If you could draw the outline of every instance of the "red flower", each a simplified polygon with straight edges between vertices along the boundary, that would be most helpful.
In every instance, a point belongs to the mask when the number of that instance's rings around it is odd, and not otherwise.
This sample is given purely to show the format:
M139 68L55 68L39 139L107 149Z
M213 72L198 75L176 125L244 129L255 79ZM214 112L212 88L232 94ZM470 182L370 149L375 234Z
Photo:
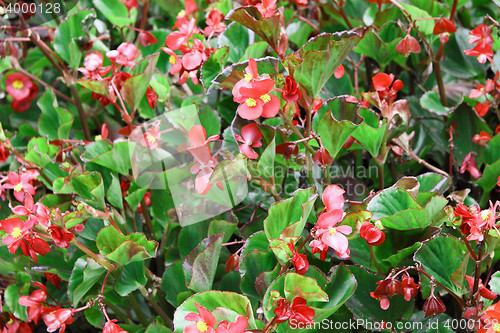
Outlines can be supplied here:
M21 305L27 307L27 310L29 321L33 321L37 325L42 315L43 306L43 302L47 299L47 294L46 287L39 283L35 283L40 289L35 290L28 296L20 296L18 302Z
M315 312L313 309L306 305L306 300L301 297L295 297L292 302L291 307L289 302L286 299L282 298L278 300L278 306L274 310L276 317L275 322L279 324L288 320L293 320L297 323L308 324L312 324L314 323L313 319Z
M99 80L111 70L111 66L102 67L103 63L103 55L99 52L94 51L87 53L83 61L84 67L77 68L77 70L83 73L85 78L89 78L93 80Z
M339 65L337 69L334 72L334 77L338 79L339 79L344 75L345 71L344 67L341 63L341 65Z
M172 75L178 74L182 69L182 63L181 56L177 55L175 52L170 49L166 47L162 47L162 50L165 52L170 56L169 61L171 63L172 67L169 73Z
M373 76L372 80L374 87L378 94L380 98L386 100L390 104L395 100L397 96L397 92L403 88L403 83L400 79L395 80L394 74L379 73Z
M292 261L296 273L299 274L303 275L307 272L309 267L309 263L306 255L304 254L299 254L297 250L294 248L293 244L288 244L289 247L293 254Z
M387 310L390 304L388 299L395 295L403 295L404 293L403 285L398 281L393 278L388 278L384 280L376 282L378 285L374 292L370 292L370 296L376 299L380 299L380 305L383 310Z
M240 265L240 258L238 254L236 253L234 253L230 255L226 261L225 272L233 271L234 270L238 270Z
M136 0L120 0L127 8L130 13L130 10L134 8L138 8L138 1Z
M482 328L477 333L494 333L498 332L499 325L500 319L500 303L498 302L491 305L485 310L483 315L481 318L481 322L483 323Z
M241 129L241 135L235 135L236 141L244 143L238 147L240 152L246 156L251 159L256 159L259 155L251 148L257 148L263 146L261 141L262 137L262 133L260 131L258 127L254 122L250 124L246 125Z
M5 147L4 143L0 141L0 163L1 163L5 162L8 158L10 154L9 150Z
M479 43L474 48L467 50L464 51L465 54L469 56L476 56L478 60L478 62L482 64L486 63L486 59L493 63L492 56L494 55L493 50L491 46L487 44Z
M117 50L113 50L106 53L106 55L110 60L113 64L116 63L120 65L132 67L136 64L133 60L137 57L138 53L136 46L131 42L125 42L118 46Z
M484 117L488 111L491 104L490 100L485 102L481 103L476 103L474 107L477 113L480 117Z
M185 316L185 320L190 321L194 321L195 323L188 326L184 329L183 333L205 333L203 332L211 333L215 333L214 327L216 323L216 319L211 312L202 306L195 302L195 305L199 313L190 313Z
M402 53L407 57L410 53L414 53L419 54L421 51L421 47L417 40L409 34L399 42L396 46L396 51Z
M42 313L42 317L47 327L47 332L53 332L59 329L59 333L63 333L66 329L66 325L69 325L73 323L74 319L73 315L74 315L73 309L55 308L44 308Z
M438 35L444 33L453 33L457 30L455 25L450 19L444 18L439 18L436 22L434 27L433 32L434 35Z
M114 323L118 320L108 320L104 326L102 333L118 333L122 332L125 333L129 333L123 329L118 325Z
M48 228L55 245L61 248L65 248L69 247L71 241L74 237L74 235L70 232L64 230L60 227L55 225Z
M364 222L361 226L359 231L361 238L362 238L367 241L368 244L375 246L377 246L381 244L385 241L385 234L379 229L369 222Z
M263 18L264 19L274 16L274 12L276 8L276 4L277 0L261 0L261 3L259 3L255 6L259 11Z
M403 277L401 285L402 285L404 293L403 292L405 301L410 301L411 297L416 297L418 293L419 285L414 282L413 278L406 273Z
M268 118L276 116L280 109L280 101L276 96L269 94L273 88L274 82L267 74L261 75L258 74L257 65L256 61L250 57L246 71L245 78L236 83L232 90L233 98L234 101L240 104L238 108L238 113L243 119L252 120L259 118L261 116Z
M482 146L486 146L489 141L491 140L491 136L486 132L484 131L482 131L478 134L474 135L473 140L473 142L477 144Z
M215 34L216 33L220 33L224 31L226 26L225 25L222 21L224 17L222 13L218 10L215 8L210 8L210 11L207 18L206 23L207 27L204 29L204 33L209 36L211 36Z
M332 158L327 149L326 149L322 147L315 153L314 159L314 163L321 166L326 166L332 164L333 162Z
M60 289L60 286L61 278L56 274L45 272L44 275L48 281L52 283L57 289Z
M286 160L288 161L291 157L291 155L295 155L298 154L299 150L297 144L293 142L288 142L290 143L283 143L276 146L276 153L279 154L283 155Z
M479 169L477 168L476 163L476 159L472 156L473 152L469 152L465 157L463 161L460 169L460 173L464 173L465 171L469 171L469 172L473 177L477 179L481 177L481 173Z
M5 81L7 93L15 100L22 100L26 99L30 95L30 91L33 85L32 80L23 74L19 73L11 73L6 76L6 81Z
M491 291L483 285L482 281L479 281L478 287L479 295L480 295L485 298L491 300L495 300L497 296L497 294ZM468 283L470 288L472 289L474 285L474 278L466 275L465 277Z
M34 220L27 220L25 224L20 218L9 218L11 219L2 220L0 223L0 230L6 231L7 236L2 239L2 242L7 245L10 253L15 254L22 242L26 242L24 238L28 237L34 224Z
M33 174L33 173L27 171L20 174L14 172L10 172L7 176L7 181L3 188L10 189L14 189L14 197L20 202L24 202L25 198L25 191L31 195L35 195L35 190L32 184L33 179L37 177L38 173Z
M248 320L245 316L239 315L234 322L229 323L225 321L220 322L216 330L214 331L217 333L243 333L246 329L248 325Z
M293 78L292 76L289 76L285 77L285 83L283 89L282 96L285 101L289 103L294 103L302 97L302 93L298 87L296 82Z
M442 313L446 310L446 308L443 302L438 298L437 298L433 295L432 295L428 298L427 298L423 305L423 310L425 313L424 319L425 318L431 315L434 315Z
M151 33L147 31L143 30L139 32L139 39L142 46L145 47L152 45L159 43L158 42L157 38Z
M193 36L193 34L197 33L199 29L196 25L196 20L193 18L188 21L182 23L178 28L179 31L175 31L170 34L166 37L165 43L166 47L172 50L179 50L183 51L188 46L183 46L183 44L187 44L188 40Z

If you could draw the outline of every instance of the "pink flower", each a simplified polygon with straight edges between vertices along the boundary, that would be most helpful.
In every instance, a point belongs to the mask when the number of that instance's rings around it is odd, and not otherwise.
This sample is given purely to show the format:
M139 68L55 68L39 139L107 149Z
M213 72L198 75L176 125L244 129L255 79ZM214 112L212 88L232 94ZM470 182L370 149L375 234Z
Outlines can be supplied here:
M312 234L315 239L310 242L309 246L313 247L312 253L321 252L320 259L325 260L328 248L331 247L337 254L340 258L349 259L349 254L348 241L346 236L353 232L350 226L345 225L337 226L343 219L345 215L342 209L344 202L343 194L346 192L336 185L329 185L325 190L322 197L323 202L325 206L325 210L320 215L316 224L312 230Z
M248 319L244 316L240 315L236 318L235 322L231 322L229 323L225 321L220 322L216 330L214 331L217 333L243 333L246 329L248 325Z
M276 4L277 0L263 0L255 6L259 11L263 18L264 19L274 16L274 12L276 8Z
M131 42L126 42L119 45L117 50L113 50L106 53L106 55L112 63L116 63L123 66L133 67L136 64L133 60L137 57L138 53L136 46Z
M194 321L195 323L188 326L184 329L183 333L214 333L215 331L214 327L216 323L216 319L212 313L205 308L199 304L195 302L195 305L199 313L190 313L185 316L185 320L190 321Z
M275 96L270 93L274 86L274 82L267 74L261 75L258 74L257 65L256 61L250 57L246 71L245 78L236 83L232 90L233 98L234 101L240 104L237 111L242 118L249 120L253 120L262 116L267 118L271 118L277 115L280 109L280 100Z
M25 198L25 192L31 195L35 195L35 190L32 184L33 179L38 175L38 173L34 174L30 172L26 171L19 175L19 174L14 172L10 172L7 176L7 181L3 188L9 189L13 189L15 198L20 202L24 202Z
M477 168L476 164L476 160L473 156L473 152L469 152L465 157L463 161L460 169L460 173L464 173L465 171L469 171L471 175L472 176L477 179L481 177L481 173L479 169Z
M154 150L157 149L159 145L160 129L159 125L154 125L146 131L143 135L141 142L142 145L149 148L150 150Z
M414 53L419 54L421 51L421 47L417 40L409 34L404 38L397 44L395 48L397 52L402 53L407 57L410 53Z
M210 8L210 11L207 19L206 22L207 27L204 29L204 33L209 36L214 34L223 32L225 29L225 25L222 21L224 17L222 13L216 9L214 8Z
M102 67L103 63L103 55L99 52L94 51L87 53L84 59L83 66L76 69L84 74L83 78L89 78L93 80L99 80L111 70L111 66Z
M72 324L74 320L74 314L73 309L57 308L45 308L43 312L42 317L47 327L47 332L53 332L59 329L59 333L63 333L66 329L66 325Z
M260 131L258 127L254 122L243 127L241 131L241 135L236 135L235 138L238 141L244 143L238 147L240 152L246 156L251 159L256 159L259 155L251 148L257 148L263 146L261 141L262 137L262 133Z

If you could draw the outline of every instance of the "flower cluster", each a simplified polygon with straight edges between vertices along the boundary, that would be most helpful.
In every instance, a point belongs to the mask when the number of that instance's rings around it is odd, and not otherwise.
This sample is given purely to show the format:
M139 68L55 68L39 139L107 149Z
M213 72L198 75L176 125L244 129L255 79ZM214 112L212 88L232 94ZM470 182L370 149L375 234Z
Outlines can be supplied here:
M352 232L352 227L345 225L337 226L343 219L345 215L343 209L344 201L343 194L346 192L337 185L330 185L325 188L322 196L322 200L325 208L319 216L316 224L311 231L312 234L315 239L308 244L312 249L313 254L320 252L320 256L321 260L325 260L328 248L331 247L340 258L348 259L350 251L348 247L348 241L346 236Z
M248 325L248 320L245 316L239 315L234 322L230 322L224 321L219 322L216 329L217 320L213 314L201 305L195 302L198 313L191 312L185 316L185 320L195 322L192 324L187 326L182 332L187 333L243 333L246 329Z
M296 323L309 324L314 324L313 318L315 314L315 311L307 305L307 301L301 297L295 297L290 305L290 302L284 298L280 298L278 301L278 304L274 310L276 317L275 322L279 324L287 321L288 320L292 320Z
M395 295L403 295L405 300L408 301L413 297L417 296L419 288L419 285L415 283L413 279L409 274L405 272L400 282L396 278L399 273L391 277L390 276L383 280L377 282L378 285L374 292L370 292L370 296L376 299L380 300L380 305L383 310L387 310L390 305L389 298L391 298Z
M494 41L491 35L493 31L491 27L485 24L480 24L469 33L472 36L468 41L469 44L476 44L472 49L466 50L465 49L464 53L469 56L476 56L479 63L484 64L487 60L493 63L492 57L494 53L493 52L493 43Z
M478 205L473 205L469 207L462 204L458 204L454 212L454 217L461 217L461 223L460 228L463 234L467 236L467 241L482 241L484 238L484 233L493 228L497 229L495 225L496 221L496 211L500 201L496 201L494 205L490 202L490 209L481 210Z
M20 73L12 73L7 75L5 83L7 92L12 98L11 106L14 111L19 112L23 112L27 110L30 106L33 99L35 99L38 93L38 86L32 82L30 78Z
M477 100L477 103L473 106L479 116L484 117L492 105L495 107L499 103L500 97L500 84L499 80L500 72L496 70L496 73L493 79L487 79L484 85L476 85L476 88L471 90L469 97Z

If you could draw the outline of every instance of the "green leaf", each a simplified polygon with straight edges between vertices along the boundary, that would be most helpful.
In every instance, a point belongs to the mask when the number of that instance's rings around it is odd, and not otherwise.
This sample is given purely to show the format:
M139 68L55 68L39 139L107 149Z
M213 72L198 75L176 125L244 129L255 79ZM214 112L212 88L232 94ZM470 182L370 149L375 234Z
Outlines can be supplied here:
M313 208L314 203L318 195L313 187L306 189L300 189L294 192L292 197L274 204L270 207L268 216L264 222L264 230L266 235L269 240L280 237L285 228L294 225L294 228L284 235L285 237L300 236L310 214Z
M229 46L225 46L220 48L211 54L209 58L203 63L201 71L202 82L205 88L209 88L212 83L212 81L223 69L227 59L230 54L230 50Z
M142 286L146 286L147 280L144 274L144 264L141 262L134 262L124 266L122 271L114 285L114 289L120 296L124 297L128 295Z
M159 53L155 53L144 58L136 64L132 70L132 72L137 74L132 76L124 82L120 91L126 104L132 108L135 111L140 103L146 92L153 74L156 68L156 64L160 55ZM97 2L102 0L93 0ZM123 3L117 1L121 4Z
M398 264L403 260L414 253L421 245L423 243L417 242L416 243L409 247L403 249L382 260L389 263L390 263L392 267L397 267Z
M71 185L75 193L79 194L83 198L87 200L92 203L96 204L98 208L103 209L105 205L104 200L104 186L101 174L96 172L93 172L71 177ZM53 190L56 191L56 189Z
M442 194L448 189L450 185L450 178L440 174L429 172L416 177L420 185L419 191L424 192L436 192Z
M285 298L292 300L296 297L301 297L305 299L309 302L315 301L324 302L328 301L328 295L322 290L317 281L313 278L290 272L286 274L285 279L284 286Z
M420 97L420 103L421 107L435 114L444 116L451 113L462 103L463 99L463 95L458 103L454 106L450 107L446 107L442 105L437 91L429 91L425 93Z
M123 209L123 201L121 189L120 185L120 181L118 177L115 173L111 173L112 180L106 193L106 197L109 202L110 203L115 207L119 209Z
M432 16L427 12L415 6L403 3L401 4L411 16L413 20L418 19L429 19L427 20L420 20L416 21L416 26L418 27L419 31L426 35L432 35L434 26L434 20L432 20Z
M236 232L238 228L236 223L226 221L222 220L214 220L210 222L210 223L208 231L208 236L210 236L218 234L224 234L223 239L223 243L224 243L228 242L232 235Z
M104 321L104 315L100 307L97 304L85 310L84 311L85 318L90 324L98 329L102 329L102 324Z
M373 111L366 109L362 108L358 111L360 116L364 119L364 122L360 124L357 128L352 134L353 137L360 142L369 153L374 157L378 155L380 148L388 130L389 123L387 122L380 124L380 121L377 115Z
M44 137L39 138L34 138L29 141L27 148L27 154L25 155L25 159L32 162L37 165L43 168L53 163L52 162L55 158L59 150L60 149L56 146L48 143L48 138Z
M105 274L107 270L93 260L88 257L86 261L80 257L77 262L70 278L68 290L70 301L72 301L73 306L76 307L80 301ZM80 261L79 265L78 261Z
M421 208L407 191L397 188L390 188L380 192L375 196L371 200L368 204L367 210L373 213L373 218L374 220L393 215L405 210L412 208Z
M248 298L242 295L232 292L226 292L212 290L196 294L190 297L177 308L174 315L174 321L175 333L179 333L183 332L185 328L192 323L185 320L185 316L190 313L199 313L194 303L197 303L204 306L207 310L211 311L219 307L228 310L230 318L223 318L218 314L216 317L217 321L222 320L234 321L238 315L242 315L248 318L248 329L255 329L256 327L255 321L251 304Z
M112 144L104 140L98 140L100 141L93 142L85 146L85 152L81 158L87 162L92 162L124 175L128 175L131 168L131 163L130 152L134 150L135 143L127 141L128 142L117 142Z
M346 102L345 97L341 96L333 99L327 100L321 108L322 110L327 110L319 120L317 127L317 133L321 136L321 141L330 154L333 160L335 159L342 146L363 120L358 113L358 104ZM317 114L320 115L321 111Z
M38 124L38 129L40 134L49 136L49 140L60 139L67 139L73 123L74 117L70 112L57 106L57 102L54 93L51 91L47 90L40 98L37 103L41 111L40 118Z
M6 306L7 305L14 316L24 321L28 321L28 319L26 307L19 305L19 297L23 295L29 295L31 277L27 273L21 272L15 273L16 283L12 283L7 286L4 291L4 297Z
M482 187L485 193L488 193L496 187L498 178L500 175L500 160L498 160L492 164L487 164L484 170L481 178L475 182L477 184ZM485 194L482 195L485 196Z
M500 135L497 134L488 142L484 153L484 162L488 164L492 164L498 160L500 159Z
M146 330L145 333L172 333L170 332L172 331L165 326L157 323L153 323L149 325Z
M401 29L395 29L394 23L388 23L381 28L380 32L369 31L363 38L356 47L355 52L372 58L384 68L392 61L405 64L406 58L394 49L401 39Z
M246 7L240 7L230 12L226 17L226 19L240 23L243 26L253 31L271 46L276 51L281 49L286 49L287 44L287 40L281 40L280 22L283 18L279 12L277 12L271 17L263 19L257 8L253 6L248 6ZM239 35L237 39L241 38Z
M489 284L490 290L495 293L500 294L500 271L496 271L491 277Z
M288 72L292 74L295 80L307 91L311 98L317 97L326 83L351 50L358 44L362 37L355 33L344 32L335 34L324 33L312 38L294 54L287 57L288 65Z
M161 289L165 292L167 301L175 307L179 306L179 303L177 301L177 296L182 292L188 292L185 281L182 267L184 260L180 260L165 268L164 274L162 278Z
M97 235L96 242L97 247L102 255L120 265L125 265L132 262L145 260L154 256L158 245L157 241L148 241L143 233L134 233L124 236L119 234L117 230L111 225L100 230Z
M238 22L233 22L227 26L225 31L219 35L218 39L219 47L223 47L228 46L227 51L229 51L229 61L235 63L239 61L244 55L248 45L250 41L249 36L249 32L247 28L241 24L236 23ZM250 55L254 58L257 57L254 55Z
M94 20L96 16L96 14L94 10L85 9L77 12L63 20L55 32L54 48L60 58L67 62L72 70L80 66L82 55L81 48L79 44L79 39L89 33L84 29L83 24ZM118 2L118 0L113 0Z
M112 98L111 97L109 90L109 82L104 80L98 81L83 79L81 80L77 80L76 83L77 83L93 92L108 98Z
M186 275L189 279L188 288L196 292L206 291L211 289L218 263L223 236L223 234L217 234L209 237L203 240L201 244L194 250L190 254L184 261L183 268Z
M127 8L121 1L117 0L92 0L94 5L107 19L112 25L116 25L121 27L133 24L128 12Z
M467 248L463 242L451 236L446 236L442 234L424 243L414 256L414 260L420 263L423 269L436 279L436 281L440 283L451 290L451 291L460 296L463 294L463 289L459 287L451 280L451 276L458 270L467 252Z
M260 157L257 165L257 169L260 175L261 176L267 179L270 179L274 177L275 163L276 152L275 133L272 134L272 139L269 143Z

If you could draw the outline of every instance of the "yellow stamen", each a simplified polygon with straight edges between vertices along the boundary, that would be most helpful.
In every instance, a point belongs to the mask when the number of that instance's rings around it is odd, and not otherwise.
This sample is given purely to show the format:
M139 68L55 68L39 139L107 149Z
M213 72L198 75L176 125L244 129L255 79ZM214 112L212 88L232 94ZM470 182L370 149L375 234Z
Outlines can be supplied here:
M181 10L178 14L177 16L185 16L186 14L185 10Z
M11 235L12 237L17 239L17 238L21 237L22 233L20 228L18 227L16 227L12 230Z
M198 330L201 332L205 332L208 331L208 327L206 323L202 321L198 321L196 325Z
M334 228L330 228L329 231L330 235L333 235L337 233L336 229Z
M175 56L170 56L169 62L174 65L175 65L177 61Z
M255 100L256 99L250 98L249 98L245 101L247 105L247 106L251 107L255 107L257 104Z
M266 95L263 95L259 98L265 103L267 103L271 101L271 96L268 94L264 94Z
M96 135L95 137L95 141L99 141L102 140L102 136L100 135Z
M150 134L148 133L146 136L147 139L149 143L153 143L156 142L156 138Z
M20 183L18 184L14 187L14 191L17 192L21 191L22 190L22 186Z
M481 217L483 221L486 221L490 216L491 211L489 210L485 210L481 212Z
M23 88L24 86L23 82L19 80L15 80L17 81L14 81L12 85L14 88L19 90Z
M244 76L244 79L248 82L250 82L252 79L252 75L248 73L247 72Z

